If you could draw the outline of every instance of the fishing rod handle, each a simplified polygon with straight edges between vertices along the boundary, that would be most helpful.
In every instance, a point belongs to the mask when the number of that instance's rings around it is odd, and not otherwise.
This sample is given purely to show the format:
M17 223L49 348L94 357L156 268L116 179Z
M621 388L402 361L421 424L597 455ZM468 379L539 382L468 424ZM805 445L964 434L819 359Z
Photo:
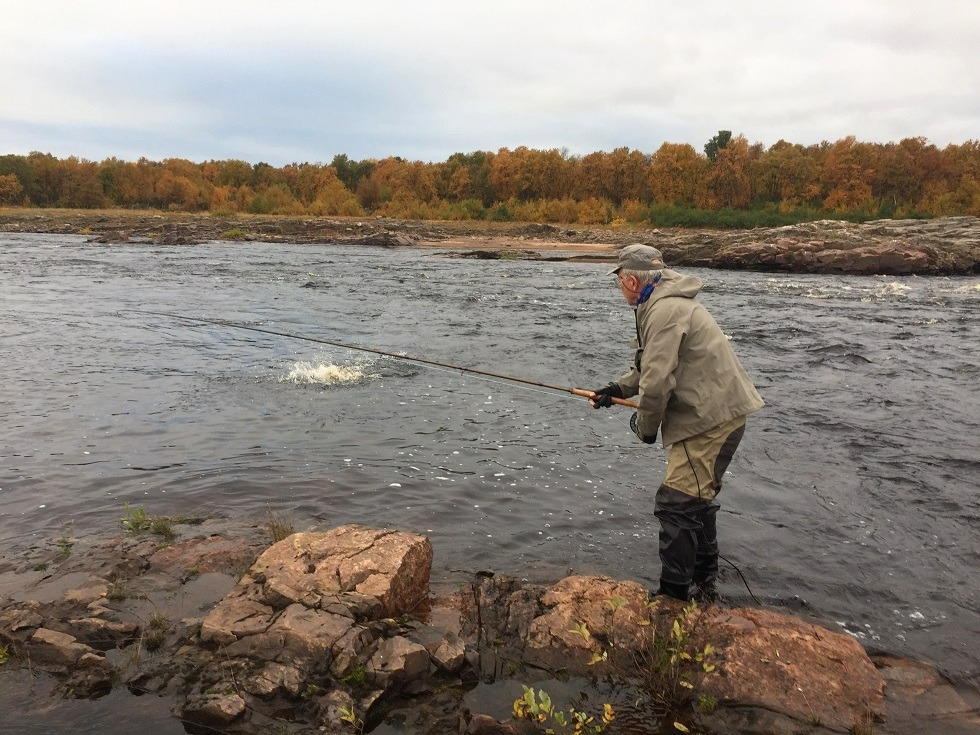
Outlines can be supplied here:
M593 391L578 389L570 389L570 394L592 399L595 395ZM637 408L637 404L631 401L610 396L612 403L632 408Z

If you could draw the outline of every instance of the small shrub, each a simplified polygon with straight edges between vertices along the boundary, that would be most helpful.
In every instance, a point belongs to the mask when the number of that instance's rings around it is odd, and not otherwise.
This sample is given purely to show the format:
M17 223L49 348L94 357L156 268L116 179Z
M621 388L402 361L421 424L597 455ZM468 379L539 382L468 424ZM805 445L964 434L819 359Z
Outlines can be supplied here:
M106 595L107 599L114 601L122 601L128 598L127 597L124 583L120 582L115 582L109 589Z
M302 697L308 699L317 696L323 692L322 688L316 684L310 683L307 687L305 691L303 692Z
M121 525L129 532L135 534L143 532L149 529L150 525L150 520L142 507L132 508L127 502L124 507L125 511L125 515L120 520Z
M59 547L59 556L63 557L67 557L71 556L73 547L73 542L66 538L59 538L56 542Z
M225 231L220 234L219 239L223 240L236 241L244 240L247 235L241 228L234 228Z
M170 540L176 538L177 534L168 518L164 517L156 517L151 520L149 530L151 534L158 535L165 539Z
M266 525L274 543L281 541L294 533L294 526L289 516L283 513L269 511Z
M0 665L6 664L10 658L9 647L5 645L0 647Z
M161 537L168 541L176 538L177 534L173 527L174 520L165 516L149 516L142 507L131 508L128 502L125 506L125 514L120 520L121 525L131 534L150 533Z
M349 673L340 679L341 682L353 688L360 688L364 686L367 679L365 665L359 663L354 666Z
M48 562L42 562L37 564L32 567L32 571L46 571L48 568Z
M515 218L507 204L499 203L490 208L486 217L488 221L503 221L507 222L514 221Z
M143 642L147 650L152 652L161 648L166 638L166 630L151 629L144 632Z

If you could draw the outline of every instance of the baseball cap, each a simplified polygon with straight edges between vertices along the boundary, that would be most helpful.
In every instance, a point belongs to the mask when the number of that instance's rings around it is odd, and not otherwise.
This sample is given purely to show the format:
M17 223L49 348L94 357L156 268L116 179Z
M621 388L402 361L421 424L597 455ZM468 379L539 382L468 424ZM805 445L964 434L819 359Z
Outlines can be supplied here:
M638 243L626 246L619 253L617 266L605 274L608 275L617 274L621 269L645 271L664 269L664 265L662 253L654 247Z

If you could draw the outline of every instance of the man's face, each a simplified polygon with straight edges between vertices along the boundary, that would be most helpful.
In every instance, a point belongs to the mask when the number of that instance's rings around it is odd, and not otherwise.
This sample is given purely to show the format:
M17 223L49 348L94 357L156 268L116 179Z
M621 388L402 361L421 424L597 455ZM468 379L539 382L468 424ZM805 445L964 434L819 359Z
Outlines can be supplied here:
M638 279L634 276L623 277L617 273L617 279L624 298L630 306L635 306L641 291Z

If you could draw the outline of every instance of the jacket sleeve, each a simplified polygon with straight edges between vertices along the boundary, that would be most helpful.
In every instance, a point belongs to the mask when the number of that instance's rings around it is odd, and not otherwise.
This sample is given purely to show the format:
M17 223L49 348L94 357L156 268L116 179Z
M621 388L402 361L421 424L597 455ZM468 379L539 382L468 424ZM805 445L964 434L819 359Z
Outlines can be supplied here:
M651 305L650 311L641 322L641 339L643 347L638 373L638 383L639 397L637 413L637 432L644 437L655 437L663 421L666 409L676 384L674 373L679 361L679 355L687 330L681 314L669 304L675 299L664 299Z
M634 338L631 342L631 346L636 350L634 358L634 364L628 372L619 377L616 382L623 389L623 398L630 398L639 394L639 388L640 374L637 365L641 364L642 349L638 347L638 341Z

